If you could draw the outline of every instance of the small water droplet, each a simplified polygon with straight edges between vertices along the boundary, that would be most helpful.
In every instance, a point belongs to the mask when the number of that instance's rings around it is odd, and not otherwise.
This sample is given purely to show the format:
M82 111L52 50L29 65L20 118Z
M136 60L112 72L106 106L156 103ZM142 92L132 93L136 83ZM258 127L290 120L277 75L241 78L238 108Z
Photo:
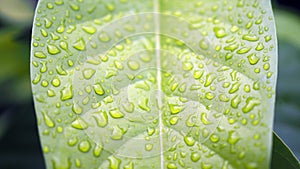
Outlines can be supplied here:
M65 87L61 90L61 100L64 101L71 99L72 99L73 95L72 85Z
M34 53L34 56L38 58L44 59L48 57L42 52L38 51Z
M93 154L95 157L99 157L102 151L103 147L101 144L96 144L95 148L94 149Z
M240 49L237 51L237 54L244 54L249 52L252 48L253 47L244 47Z
M54 45L47 45L47 49L49 54L53 55L57 54L61 52L59 48Z
M177 169L177 167L175 163L168 163L167 166L168 169Z
M227 35L224 28L216 27L215 26L213 30L214 32L216 37L218 38L222 38L226 36Z
M260 105L261 103L259 99L251 97L249 97L248 99L247 97L246 104L242 109L243 112L246 113L247 113L254 109L254 107Z
M96 83L98 84L93 85L93 88L96 94L100 95L100 96L104 94L105 93L103 88L100 83Z
M200 79L203 75L204 71L202 70L196 70L194 73L194 78L196 79Z
M215 96L213 93L209 92L208 91L205 95L205 98L209 100L212 100Z
M147 151L151 151L153 147L153 144L146 144L145 147L146 152Z
M219 136L215 135L217 134L213 134L210 136L210 140L214 143L216 143L220 140Z
M105 127L108 123L108 117L106 112L104 111L99 111L101 112L97 112L93 114L93 118L95 119L98 126L101 127Z
M195 162L199 161L201 156L200 155L199 153L193 152L191 154L191 159L194 163Z
M110 164L110 168L113 169L119 169L119 168L121 161L121 160L113 156L112 156L108 157L108 159Z
M96 71L94 69L90 68L87 68L82 71L84 78L88 80L92 78L92 77L95 73Z
M112 138L110 139L117 140L121 140L123 136L124 132L120 127L116 126L114 126L113 129L112 133L110 137Z
M103 42L109 42L111 39L109 35L105 32L101 32L99 35L99 40Z
M170 108L171 114L177 114L183 110L184 110L184 107L174 104L168 104L169 108Z
M53 86L56 87L60 86L60 81L58 77L54 77L51 83L52 83Z
M75 128L80 130L84 130L84 129L88 128L88 125L81 117L77 116L75 120L72 122L71 126Z
M206 80L204 86L206 87L210 86L215 79L216 78L215 74L211 73L210 73L206 75Z
M87 140L83 140L85 141L81 141L78 146L78 148L81 152L85 153L89 151L91 147L90 142Z
M72 107L73 112L77 114L81 114L82 112L82 107L75 103L74 103Z
M232 98L231 103L231 107L234 108L238 108L238 106L241 102L241 97L238 95L236 95L236 96Z
M189 136L185 136L184 138L184 142L189 146L193 146L195 143L195 141L193 137Z
M124 113L123 113L118 109L112 109L114 110L110 110L109 113L111 116L111 117L116 119L119 118L123 118L124 117Z
M259 40L259 37L255 36L257 35L245 34L247 35L243 35L242 39L245 40L252 42L255 42Z
M77 144L78 140L75 136L74 138L69 139L68 141L68 145L71 146L75 146Z
M239 82L235 82L237 83L232 84L232 86L230 90L229 91L230 94L232 94L238 91L241 84Z
M42 112L43 114L44 120L46 125L49 127L53 128L55 125L54 121L50 118L46 112Z
M85 42L81 37L80 39L79 39L73 43L73 47L78 50L80 51L84 51L86 49Z
M170 118L170 124L173 125L177 124L179 117L178 116L174 116Z
M201 113L201 120L203 124L207 125L212 123L213 122L209 122L208 118L206 113Z

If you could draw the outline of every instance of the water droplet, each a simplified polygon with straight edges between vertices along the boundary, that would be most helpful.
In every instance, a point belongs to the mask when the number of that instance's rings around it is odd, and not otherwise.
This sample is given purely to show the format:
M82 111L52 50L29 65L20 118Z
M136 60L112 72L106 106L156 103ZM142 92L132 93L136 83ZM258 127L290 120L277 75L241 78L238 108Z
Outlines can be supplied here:
M102 88L101 84L98 83L94 85L93 84L93 88L96 94L100 95L100 96L104 94L105 93L103 88Z
M71 3L70 6L72 10L76 11L80 10L80 7L78 5Z
M213 30L214 32L216 37L218 38L222 38L226 36L227 35L224 28L216 27L215 26Z
M92 78L92 77L95 73L96 71L94 69L90 68L87 68L82 71L84 78L88 80Z
M54 77L51 83L52 83L53 86L56 87L60 86L60 81L58 77Z
M238 108L238 106L241 102L241 97L238 95L236 95L236 96L232 98L231 103L231 107L234 108Z
M171 114L177 114L183 110L184 108L184 107L174 104L168 104L169 108L170 108Z
M246 34L247 35L243 35L242 39L245 40L252 42L255 42L259 40L259 39L256 35Z
M54 55L60 53L60 49L57 49L59 48L54 45L47 45L47 49L49 54Z
M210 136L210 140L215 143L216 143L220 140L219 136L215 135L217 134L213 134Z
M33 84L38 84L40 82L42 75L40 74L36 74L33 80L32 81Z
M228 143L232 145L237 143L240 139L240 137L238 137L237 132L233 131L229 131L228 140L227 138Z
M77 114L81 114L82 112L82 107L75 103L74 103L72 107L73 112Z
M149 112L151 110L149 106L148 105L148 100L149 102L148 98L143 99L145 100L139 100L139 102L138 106L143 110Z
M120 127L116 126L114 126L113 129L112 133L110 137L112 138L110 139L117 140L121 140L123 136L124 132Z
M210 86L215 79L216 77L214 74L210 73L206 75L206 80L204 86L206 87Z
M73 96L72 85L65 87L61 90L61 100L63 101L67 100L72 99Z
M249 52L252 48L253 47L244 47L240 49L237 51L237 54L244 54Z
M210 123L207 117L207 114L205 113L201 113L201 119L202 123L206 125L211 124L213 123L211 121Z
M40 31L43 36L46 37L48 36L48 34L46 30L42 29Z
M260 105L260 103L261 103L259 99L251 97L249 97L248 99L247 97L246 104L242 109L243 112L246 113L247 113L254 109L255 106Z
M124 69L123 68L123 67L122 63L116 60L114 62L115 67L120 70Z
M147 130L148 136L152 136L155 132L155 129L150 127L149 126Z
M224 94L220 94L219 96L219 100L223 102L228 102L230 98Z
M106 4L106 9L110 11L114 11L115 7L113 4L109 3L110 4Z
M270 35L268 35L263 38L265 38L265 42L267 42L271 40L272 39Z
M75 120L72 122L71 126L75 128L80 130L84 130L84 129L88 128L88 125L81 117L77 116Z
M75 166L79 168L81 167L81 162L77 157L75 160Z
M42 80L41 86L42 85L43 87L47 87L49 84L47 80Z
M200 79L203 75L204 71L202 70L196 70L194 73L194 78L196 79Z
M177 167L175 163L168 163L167 166L168 169L177 169Z
M132 70L138 70L140 67L139 63L135 61L128 61L127 63L129 68Z
M256 46L255 50L260 51L264 49L264 45L263 44L259 42L257 45L257 48Z
M82 26L82 28L86 33L90 34L94 34L97 30L94 26Z
M269 63L265 63L263 66L264 70L269 70L270 68L270 64Z
M119 169L120 167L119 168L121 161L121 160L113 156L112 156L108 157L108 159L110 164L110 168L113 169Z
M191 160L194 162L196 162L200 160L200 156L199 153L193 152L191 154Z
M47 90L47 94L50 98L51 97L55 96L55 94L54 90L49 89Z
M119 118L123 118L124 116L124 114L118 109L112 109L114 110L110 110L109 113L111 116L111 117L116 119Z
M43 114L44 120L46 125L49 127L53 128L55 125L54 121L48 116L46 112L42 112Z
M232 84L232 86L230 90L229 91L230 94L232 94L238 91L241 84L239 82L235 82L237 83Z
M85 141L80 142L78 146L78 148L81 152L85 153L89 151L91 147L90 142L87 140L83 140Z
M43 58L47 58L47 56L42 52L41 52L38 51L34 53L34 56L38 58L45 59Z
M208 100L212 100L215 96L213 93L209 92L208 91L205 95L205 96Z
M252 54L247 57L250 64L253 65L257 64L260 59L259 56L258 58L256 54Z
M151 151L153 147L153 144L146 144L145 147L146 152L147 151Z
M210 47L209 46L207 42L203 39L204 40L200 40L199 45L201 49L206 50Z
M99 35L99 40L103 42L109 42L111 39L109 35L105 32L101 32Z
M184 138L184 142L189 146L193 146L195 143L195 141L193 137L189 136L185 136Z
M210 164L205 164L203 161L201 164L201 168L204 169L212 169L214 167Z
M105 127L108 123L108 117L106 112L104 111L99 111L101 112L94 113L93 116L96 121L97 125L100 127Z
M244 91L248 93L251 91L250 84L249 86L248 84L244 86Z
M129 102L130 103L123 103L122 106L125 110L126 112L131 113L134 111L134 107L135 108L133 103Z
M193 65L191 62L184 62L183 65L183 70L188 71L192 70L194 66Z
M177 124L179 117L178 116L174 116L170 118L170 124L173 125Z
M102 151L103 147L101 144L96 144L95 148L94 149L93 153L95 157L99 157Z
M231 51L232 52L236 50L239 46L237 43L235 43L224 47L224 50Z
M84 51L86 49L85 42L81 37L80 39L79 39L73 43L73 47L78 50L80 51Z

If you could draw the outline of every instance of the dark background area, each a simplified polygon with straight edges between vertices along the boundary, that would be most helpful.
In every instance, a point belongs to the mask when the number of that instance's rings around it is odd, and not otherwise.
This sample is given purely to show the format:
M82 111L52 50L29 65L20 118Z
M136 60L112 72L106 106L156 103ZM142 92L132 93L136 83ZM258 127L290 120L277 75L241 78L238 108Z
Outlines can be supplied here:
M37 0L20 0L28 5L29 16L25 22L23 18L19 19L7 19L7 14L1 15L1 8L7 0L0 0L0 169L41 169L45 168L42 154L39 142L37 127L30 86L30 50L31 28L33 13ZM296 37L282 36L279 35L279 64L276 108L274 129L278 134L291 148L298 158L300 158L300 61L300 40L300 33L298 28L298 34L293 35ZM286 19L292 19L288 16L296 17L291 21L300 23L300 6L298 1L294 0L273 0L273 4L275 16L282 19L277 22L278 28L285 29L281 31L292 31L296 29L293 25L298 23L292 23L292 29L289 25L283 25ZM18 12L18 9L12 9L13 12ZM20 9L25 10L23 5ZM26 14L21 13L21 17Z

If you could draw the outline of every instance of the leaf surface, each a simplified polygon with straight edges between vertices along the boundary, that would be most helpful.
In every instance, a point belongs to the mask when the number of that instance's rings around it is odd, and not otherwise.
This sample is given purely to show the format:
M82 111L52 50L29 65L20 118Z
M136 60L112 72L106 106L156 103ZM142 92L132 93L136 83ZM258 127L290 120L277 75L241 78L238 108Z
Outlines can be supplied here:
M230 168L264 169L269 167L271 149L273 112L277 71L277 48L273 17L269 1L192 1L187 2L178 0L148 1L131 0L103 1L98 0L84 1L41 0L37 9L34 24L32 44L31 63L32 86L41 139L46 162L48 168L113 168L169 168Z

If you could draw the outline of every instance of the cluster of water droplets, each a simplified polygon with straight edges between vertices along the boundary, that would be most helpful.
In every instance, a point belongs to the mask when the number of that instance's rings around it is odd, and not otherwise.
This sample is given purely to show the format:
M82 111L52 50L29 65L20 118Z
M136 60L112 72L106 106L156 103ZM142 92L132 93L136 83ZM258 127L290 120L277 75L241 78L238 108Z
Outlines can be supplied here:
M164 167L169 169L184 168L245 168L254 169L264 165L263 161L268 160L267 146L272 118L269 102L274 98L275 71L273 54L275 50L274 41L273 19L264 8L265 2L255 1L237 1L233 2L224 0L217 3L197 1L192 1L188 3L177 0L173 2L165 1L160 2L161 14L153 13L153 2L119 0L113 1L92 1L80 0L72 2L57 0L53 1L41 1L37 10L32 47L32 78L33 90L43 148L49 168L92 168L122 168L126 169L141 168L160 168L162 161ZM159 36L160 47L158 50L156 36ZM159 105L159 95L164 105ZM160 18L160 23L155 22L156 17ZM159 24L159 31L155 28L155 24ZM157 58L159 62L162 67L157 67ZM158 79L157 73L161 74L161 79ZM159 160L163 152L163 160ZM162 140L163 150L160 145Z

